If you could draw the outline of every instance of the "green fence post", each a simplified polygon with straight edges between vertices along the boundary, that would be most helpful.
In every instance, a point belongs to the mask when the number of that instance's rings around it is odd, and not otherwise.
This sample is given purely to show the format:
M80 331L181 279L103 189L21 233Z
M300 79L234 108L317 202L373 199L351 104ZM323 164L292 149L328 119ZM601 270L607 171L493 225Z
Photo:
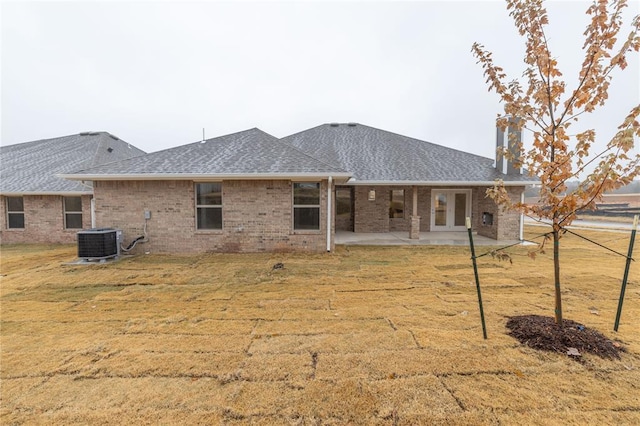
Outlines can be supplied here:
M614 327L614 331L618 331L619 324L624 298L632 256L634 245L635 237L638 221L639 216L635 215L631 234L630 243L628 251L625 269L623 277L621 289L615 322Z
M468 230L469 242L470 240L471 257L473 264L476 286L479 306L484 339L487 339L487 335L484 315L482 299L476 259L471 226L471 221L468 216L466 219L466 226Z

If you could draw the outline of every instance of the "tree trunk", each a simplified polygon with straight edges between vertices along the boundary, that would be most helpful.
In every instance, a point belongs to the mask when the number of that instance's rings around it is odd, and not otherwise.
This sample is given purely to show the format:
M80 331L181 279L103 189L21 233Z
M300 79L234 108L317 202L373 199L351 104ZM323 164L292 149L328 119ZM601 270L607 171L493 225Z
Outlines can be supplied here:
M554 267L555 293L555 321L558 326L562 327L562 300L560 282L560 272L559 249L559 244L560 236L559 227L554 223L553 237L554 243L553 253Z

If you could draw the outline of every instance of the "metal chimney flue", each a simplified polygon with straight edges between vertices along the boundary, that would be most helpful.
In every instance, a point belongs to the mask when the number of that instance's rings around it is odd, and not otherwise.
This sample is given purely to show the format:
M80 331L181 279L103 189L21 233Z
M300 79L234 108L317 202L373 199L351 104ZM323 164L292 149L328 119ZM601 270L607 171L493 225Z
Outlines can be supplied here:
M506 175L517 175L522 174L522 168L520 163L517 167L513 164L520 161L520 149L522 141L522 131L519 127L519 123L520 119L513 117L509 117L507 127L504 131L498 125L496 128L496 169L500 172ZM507 158L502 152L506 147L513 158Z

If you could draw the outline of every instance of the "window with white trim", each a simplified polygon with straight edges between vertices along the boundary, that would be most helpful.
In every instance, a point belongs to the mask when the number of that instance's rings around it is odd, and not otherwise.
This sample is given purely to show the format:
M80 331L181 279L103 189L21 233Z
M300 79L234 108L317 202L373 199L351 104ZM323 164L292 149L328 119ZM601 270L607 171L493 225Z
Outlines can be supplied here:
M82 203L82 198L79 196L70 196L68 197L63 197L64 221L65 229L81 229L83 226Z
M196 228L199 230L222 230L222 183L196 183Z
M320 182L295 182L293 185L293 204L294 230L320 230Z
M24 202L23 197L6 197L7 229L25 229L24 206Z

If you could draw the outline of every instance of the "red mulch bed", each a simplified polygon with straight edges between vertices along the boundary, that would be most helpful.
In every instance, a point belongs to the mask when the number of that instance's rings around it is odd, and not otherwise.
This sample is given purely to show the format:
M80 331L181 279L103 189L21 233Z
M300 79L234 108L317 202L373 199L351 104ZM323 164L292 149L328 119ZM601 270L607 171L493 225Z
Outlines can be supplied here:
M536 315L512 316L507 322L506 327L510 330L509 334L525 345L536 349L561 353L578 360L581 354L588 353L596 355L602 358L615 359L620 359L620 353L626 350L618 343L612 341L597 331L571 320L563 319L563 328L557 325L554 318ZM569 348L576 348L578 355L574 350Z

